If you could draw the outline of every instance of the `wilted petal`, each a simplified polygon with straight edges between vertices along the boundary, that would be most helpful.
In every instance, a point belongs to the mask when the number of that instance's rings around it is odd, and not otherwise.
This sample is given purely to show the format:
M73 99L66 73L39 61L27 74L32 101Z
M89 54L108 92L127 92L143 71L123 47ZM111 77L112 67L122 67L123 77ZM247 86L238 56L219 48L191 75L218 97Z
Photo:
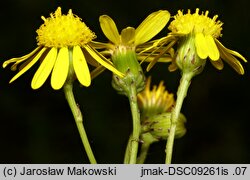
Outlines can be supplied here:
M26 60L35 54L43 48L40 47L38 47L30 53L21 57L15 58L10 59L4 62L3 64L3 68L4 68L9 64L15 62L17 63L15 64L18 64Z
M159 59L160 57L161 59L161 56L168 52L176 42L174 41L170 42L165 48L165 49L162 50L159 54L160 55L158 55L154 58L155 59L151 61L147 67L147 69L145 70L149 71L150 71L150 70L156 63Z
M42 55L46 49L47 48L42 48L44 49L41 49L33 59L25 66L10 80L10 83L17 79L18 78L33 66L39 59Z
M222 60L220 59L216 61L211 61L213 60L210 61L211 63L216 69L221 70L224 68L224 64Z
M171 63L168 67L168 69L171 73L172 72L178 69L178 67L175 63Z
M106 68L100 65L101 66L96 67L92 72L91 70L91 79L93 79L103 72L105 69L106 71Z
M244 69L240 62L232 55L231 54L226 52L222 49L219 49L220 53L222 59L227 63L237 72L242 75L244 74Z
M247 60L239 53L235 51L229 49L224 46L216 39L215 40L216 44L220 47L218 48L221 49L225 52L227 52L241 59L245 62L247 62Z

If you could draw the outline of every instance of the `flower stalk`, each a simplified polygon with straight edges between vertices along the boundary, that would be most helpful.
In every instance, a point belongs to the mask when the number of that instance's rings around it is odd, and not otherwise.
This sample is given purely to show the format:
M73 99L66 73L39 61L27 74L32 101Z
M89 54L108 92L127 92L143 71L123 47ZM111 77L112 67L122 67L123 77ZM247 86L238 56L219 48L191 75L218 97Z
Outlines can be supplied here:
M124 163L129 164L136 164L138 149L139 139L141 126L140 121L140 114L138 106L137 98L137 94L144 89L145 85L145 77L142 71L142 69L137 59L136 53L131 47L127 47L119 46L112 56L111 58L115 67L121 72L125 74L123 78L118 77L117 75L113 74L112 85L115 90L119 93L125 95L129 100L132 117L133 130L128 142L125 154Z
M89 160L91 164L95 164L97 163L93 153L89 142L87 136L85 129L83 125L83 119L82 114L75 100L73 92L73 86L72 82L67 82L63 87L66 99L69 105L75 120L76 125L79 133L84 147Z
M167 141L166 150L166 158L165 163L167 164L171 164L173 148L175 135L177 123L179 118L180 113L183 102L187 94L188 89L190 85L192 77L194 76L194 73L192 72L188 72L190 73L183 73L182 78L181 78L177 93L177 97L176 104L171 114L171 124Z
M142 143L141 147L140 152L137 159L137 164L143 164L145 161L146 160L149 149L152 143L160 141L154 137L149 133L145 133L143 134L142 134L140 138L141 138L141 143Z
M125 164L136 164L137 154L138 153L139 139L141 127L140 120L140 114L137 101L137 87L135 82L133 81L132 80L130 86L127 86L126 89L126 96L127 96L129 100L132 117L133 130L132 133L129 138L125 154L124 161Z
M130 158L128 162L130 164L136 164L137 155L138 151L139 140L140 132L140 115L137 102L137 90L135 82L132 82L130 88L130 92L129 90L128 97L129 101L132 115L133 123L133 127L132 136L129 143L130 145L131 143L130 147L130 151L129 149L130 154Z

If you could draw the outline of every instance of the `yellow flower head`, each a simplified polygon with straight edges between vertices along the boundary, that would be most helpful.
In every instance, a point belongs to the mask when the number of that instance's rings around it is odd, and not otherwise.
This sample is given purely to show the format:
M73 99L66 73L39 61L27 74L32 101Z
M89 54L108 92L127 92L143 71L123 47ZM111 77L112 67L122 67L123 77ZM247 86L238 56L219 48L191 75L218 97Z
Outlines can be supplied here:
M37 31L38 37L37 35L38 46L55 47L59 48L63 47L78 46L83 46L91 41L96 37L94 33L86 26L84 22L81 21L81 19L72 13L72 9L71 11L70 9L67 15L62 15L60 6L55 12L54 14L50 14L50 18L45 18L43 15L42 18L44 22Z
M187 46L184 48L189 51L188 46L194 46L190 48L193 49L199 58L204 60L209 58L211 62L216 68L220 70L224 67L222 59L238 72L240 74L244 74L244 70L241 64L237 58L241 59L246 62L247 61L242 55L235 51L226 48L219 42L218 38L221 37L222 25L223 23L217 19L219 15L215 15L212 19L208 17L209 11L202 12L200 13L198 7L193 15L190 10L185 14L179 10L177 15L174 16L174 20L170 23L169 28L170 32L167 37L162 38L155 43L160 47L167 46L167 48L171 48L177 41L179 43L177 48L179 49L183 46ZM175 61L170 67L170 70L175 70L177 67ZM149 70L155 62L153 60L147 69ZM184 43L185 40L186 40L192 44ZM186 53L190 52L182 52L185 53L182 57L186 57ZM192 38L192 41L188 40L188 39Z
M139 58L136 50L142 51L146 48L145 43L147 42L156 35L164 28L168 21L170 17L169 11L164 10L151 13L137 28L129 27L125 28L119 33L115 23L112 18L107 15L102 15L99 19L101 28L104 34L110 42L106 43L95 43L96 46L101 49L105 49L100 53L102 53L111 59L115 67L121 72L126 75L120 79L113 76L112 84L115 89L121 93L127 95L128 89L126 84L130 84L134 81L136 88L137 92L141 91L145 85L145 78L140 63L138 62Z
M112 63L94 49L90 44L95 37L94 33L82 22L80 18L73 14L71 9L67 15L63 15L59 6L53 15L52 13L49 18L42 17L44 23L37 31L37 35L38 47L30 53L24 56L8 60L3 63L4 68L11 63L15 63L11 66L11 70L16 70L18 65L21 64L19 71L10 81L11 83L32 67L38 60L42 63L36 72L32 80L31 85L32 89L37 89L41 87L51 73L51 87L56 90L61 88L64 84L68 76L76 76L80 83L85 86L89 86L91 82L91 76L87 62L97 67L100 64L120 76L123 74L113 67Z
M170 13L165 10L161 10L154 12L147 16L137 28L131 27L127 27L123 29L120 34L115 23L112 18L107 15L102 15L99 19L101 28L103 32L110 42L106 43L95 43L96 46L101 49L106 49L102 53L107 56L113 55L115 53L126 53L127 50L132 50L136 52L138 60L150 60L151 56L150 58L147 54L142 53L147 50L152 48L153 43L149 43L149 40L155 36L165 27L168 22L170 18ZM167 58L168 63L170 58ZM149 57L148 59L145 57Z
M108 45L104 46L104 47L113 49L119 47L126 46L135 47L139 45L141 45L145 43L151 39L161 31L165 26L169 20L170 16L169 12L165 10L160 10L150 14L136 29L132 27L128 27L123 29L120 34L118 30L114 21L109 16L105 15L100 16L99 20L101 28L106 37L110 40L109 47Z
M199 11L199 9L197 8L195 13L193 15L189 9L188 13L183 15L182 11L179 10L177 15L174 18L169 27L169 30L171 30L173 34L178 34L185 35L194 34L195 38L195 44L198 56L202 59L206 59L208 56L211 60L215 61L219 59L219 52L214 40L214 38L219 38L217 37L221 36L222 24L220 21L216 21L218 15L214 16L213 19L209 18L208 15L209 12L207 10L204 15L203 11L200 16Z
M140 110L141 108L142 115L146 118L150 116L151 116L166 112L170 112L175 103L174 96L171 92L170 94L165 88L164 83L162 80L158 86L153 86L153 89L151 89L151 77L149 77L146 82L146 86L144 90L137 95L137 97Z
M192 33L192 32L196 34L201 33L204 35L209 35L215 38L217 38L221 36L222 24L222 22L216 20L218 17L218 15L214 16L212 19L208 17L209 11L206 11L204 15L203 11L200 15L199 13L199 9L197 8L195 13L191 15L191 11L189 9L187 14L183 14L183 12L179 10L177 15L174 16L174 20L170 23L169 28L169 30L173 33L177 33L185 35Z

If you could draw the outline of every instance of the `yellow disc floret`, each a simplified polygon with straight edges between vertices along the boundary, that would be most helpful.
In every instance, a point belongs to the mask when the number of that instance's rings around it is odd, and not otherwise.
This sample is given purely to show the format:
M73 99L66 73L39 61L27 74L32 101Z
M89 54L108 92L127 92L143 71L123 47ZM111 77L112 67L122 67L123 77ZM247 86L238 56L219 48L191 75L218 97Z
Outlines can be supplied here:
M214 37L214 38L218 38L221 34L222 27L221 27L223 23L220 21L216 21L219 15L215 15L212 19L208 17L208 15L209 11L206 11L204 15L203 11L200 16L199 11L199 9L197 8L195 13L191 14L191 10L188 10L188 13L183 15L183 12L179 10L177 15L174 16L174 20L170 23L169 30L170 30L174 33L188 34L192 32L196 33L195 34L199 33L203 33L205 35L210 35Z
M64 47L75 46L77 45L81 46L86 44L95 38L95 34L86 26L84 22L82 22L80 18L72 13L72 9L71 11L70 9L67 15L62 15L61 10L60 6L55 12L56 13L49 15L52 17L46 18L42 16L43 21L44 19L44 24L40 26L40 27L37 31L38 37L37 35L38 46L55 47L59 48Z

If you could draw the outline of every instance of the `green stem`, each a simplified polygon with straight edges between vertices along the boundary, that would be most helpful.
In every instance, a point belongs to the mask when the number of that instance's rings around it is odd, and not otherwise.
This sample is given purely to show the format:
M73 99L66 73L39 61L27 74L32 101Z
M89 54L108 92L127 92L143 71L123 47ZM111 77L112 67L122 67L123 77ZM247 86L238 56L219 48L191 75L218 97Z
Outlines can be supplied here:
M192 76L193 78L193 73L183 73L182 78L181 78L177 93L177 98L175 107L172 112L171 115L171 123L169 135L167 140L166 151L166 158L165 163L167 164L171 164L172 156L174 141L175 134L177 122L179 117L182 105L187 93L189 86L191 82Z
M129 158L128 163L131 164L136 164L137 155L138 151L139 140L140 130L140 115L137 102L137 91L136 84L132 82L128 92L128 97L129 99L132 116L133 122L133 131L128 143L128 152L125 153L129 153Z
M88 140L86 132L83 125L83 118L80 110L77 104L76 103L73 92L73 87L72 83L66 83L64 86L64 90L65 96L67 100L73 115L75 120L76 126L77 124L78 131L80 135L80 137L84 146L86 153L91 164L95 164L97 163L96 161L90 145Z
M126 149L124 159L124 164L128 164L130 159L131 142L130 144L131 141L132 143L132 135L130 135L129 138Z
M137 159L137 164L143 164L145 162L148 152L148 151L150 147L151 143L149 143L145 142L147 143L142 143L140 153Z
M141 146L139 155L137 159L137 164L143 164L145 161L147 157L148 151L150 147L151 144L158 141L159 140L155 138L149 133L145 133L141 135L142 146L141 144Z

